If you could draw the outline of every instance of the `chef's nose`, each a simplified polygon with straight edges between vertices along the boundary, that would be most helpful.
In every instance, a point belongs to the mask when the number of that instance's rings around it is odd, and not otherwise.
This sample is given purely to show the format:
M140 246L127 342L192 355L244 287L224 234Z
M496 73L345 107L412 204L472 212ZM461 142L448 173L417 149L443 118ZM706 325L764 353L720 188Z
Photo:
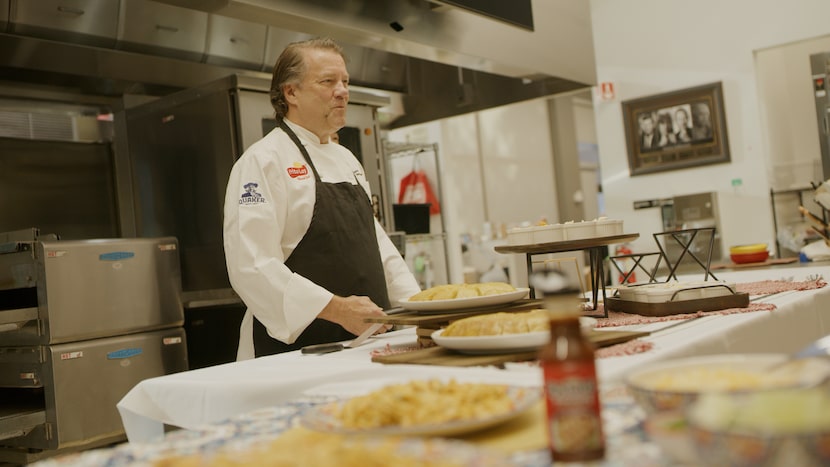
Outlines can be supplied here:
M335 95L339 97L348 97L349 93L348 86L348 84L342 81L340 81L337 85L335 89Z

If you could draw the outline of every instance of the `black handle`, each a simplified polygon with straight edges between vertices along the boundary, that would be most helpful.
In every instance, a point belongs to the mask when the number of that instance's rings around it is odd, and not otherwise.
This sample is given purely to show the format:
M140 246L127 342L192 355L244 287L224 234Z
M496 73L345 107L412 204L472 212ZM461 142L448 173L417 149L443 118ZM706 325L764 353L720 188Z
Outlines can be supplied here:
M306 346L301 348L301 354L324 354L343 350L343 345L339 343L326 343L320 344Z

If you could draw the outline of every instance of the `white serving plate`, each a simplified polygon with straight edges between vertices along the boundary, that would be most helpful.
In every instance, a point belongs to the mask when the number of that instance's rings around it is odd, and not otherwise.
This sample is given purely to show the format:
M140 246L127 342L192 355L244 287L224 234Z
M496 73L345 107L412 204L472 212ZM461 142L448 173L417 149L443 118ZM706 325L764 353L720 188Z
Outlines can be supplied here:
M339 419L333 416L333 411L346 402L345 400L317 406L305 412L299 422L306 428L318 431L333 433L394 436L447 436L473 432L501 424L518 416L535 404L541 397L540 391L532 388L514 387L508 387L508 396L513 402L511 410L504 413L478 418L426 425L404 426L394 426L364 429L356 429L343 426Z
M549 331L514 334L506 334L491 336L442 336L443 329L432 332L431 337L439 346L466 354L490 354L523 352L537 350L549 342L550 336ZM580 317L580 324L583 332L593 329L597 323L596 319L588 317Z
M452 299L425 301L410 301L406 299L399 300L399 305L405 309L415 311L435 311L439 312L459 310L495 305L507 304L523 298L527 296L529 292L530 288L518 288L514 291L500 294Z
M475 354L512 353L536 350L545 345L550 340L550 331L545 331L517 334L507 334L492 336L442 337L443 329L432 332L431 337L439 346L464 353Z

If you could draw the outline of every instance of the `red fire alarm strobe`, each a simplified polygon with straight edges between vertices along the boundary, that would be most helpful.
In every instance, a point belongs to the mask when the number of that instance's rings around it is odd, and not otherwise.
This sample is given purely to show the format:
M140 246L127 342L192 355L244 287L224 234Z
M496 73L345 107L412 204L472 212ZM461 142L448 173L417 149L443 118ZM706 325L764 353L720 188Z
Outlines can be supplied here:
M614 84L611 82L603 82L599 84L599 91L600 97L604 100L611 100L615 98Z

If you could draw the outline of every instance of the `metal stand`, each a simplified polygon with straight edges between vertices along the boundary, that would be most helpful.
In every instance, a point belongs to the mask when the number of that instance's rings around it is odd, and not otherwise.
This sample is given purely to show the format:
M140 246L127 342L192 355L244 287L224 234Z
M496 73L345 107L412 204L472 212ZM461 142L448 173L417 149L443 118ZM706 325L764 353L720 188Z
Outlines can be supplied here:
M615 267L622 277L621 284L626 284L631 276L638 268L645 272L649 278L649 283L657 282L656 278L656 274L661 262L663 255L661 252L651 252L649 253L636 253L609 257L611 264ZM657 261L651 270L647 269L646 266L641 263L644 258L657 255ZM631 259L633 263L632 267L625 271L620 265L620 263L627 259Z
M624 234L622 235L582 239L540 244L524 245L504 245L495 247L495 251L501 253L520 253L526 255L528 278L532 277L532 255L566 252L571 251L588 251L591 272L592 306L591 310L596 311L598 307L598 301L600 289L604 302L606 298L606 292L604 278L604 266L603 247L612 244L629 242L639 237L639 234ZM585 316L608 318L606 306L602 315L587 315ZM535 298L535 291L531 284L530 289L530 298Z
M715 227L707 227L705 228L689 229L656 233L652 234L655 240L661 253L670 269L666 282L673 278L677 281L676 271L683 259L687 254L699 265L703 268L705 272L704 281L710 277L714 280L718 280L710 271L712 252L714 247L715 233ZM704 231L709 232L710 236L705 263L690 249L698 233ZM666 249L660 241L659 237L666 237L671 238L675 241L683 248L674 265L668 255Z
M603 301L604 305L606 303L606 291L604 277L604 259L602 254L603 250L602 247L589 248L589 260L591 272L592 286L592 311L596 311L598 307L598 289L601 288ZM608 308L604 306L602 315L588 315L586 316L608 318Z

